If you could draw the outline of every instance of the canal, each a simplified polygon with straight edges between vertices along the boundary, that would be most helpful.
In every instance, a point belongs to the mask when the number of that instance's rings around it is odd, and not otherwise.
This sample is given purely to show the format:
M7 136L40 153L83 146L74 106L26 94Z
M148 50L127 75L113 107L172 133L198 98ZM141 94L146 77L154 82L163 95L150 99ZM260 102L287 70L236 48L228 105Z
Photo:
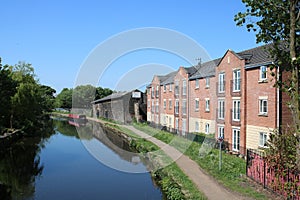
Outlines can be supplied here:
M69 200L74 200L78 199L87 200L102 199L100 200L121 199L163 199L162 194L160 190L152 179L150 173L128 173L117 170L104 164L90 154L86 147L88 145L97 146L97 152L103 152L104 156L113 158L114 162L118 162L128 168L136 168L137 164L111 148L98 137L96 138L92 133L93 123L87 123L83 131L80 131L80 137L78 134L75 127L62 120L53 120L53 127L33 136L23 138L7 149L0 152L0 199L22 199L51 200L56 199ZM122 144L118 147L128 150L129 146L124 141L120 141L110 133L108 133L112 138L114 144ZM139 162L138 167L146 169L146 166Z

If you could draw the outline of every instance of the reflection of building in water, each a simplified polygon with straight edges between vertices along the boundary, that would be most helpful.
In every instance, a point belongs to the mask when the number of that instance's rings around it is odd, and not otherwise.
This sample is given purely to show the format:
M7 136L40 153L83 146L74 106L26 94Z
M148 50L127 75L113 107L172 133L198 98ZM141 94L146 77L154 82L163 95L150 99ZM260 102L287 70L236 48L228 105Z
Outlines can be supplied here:
M96 138L102 143L108 147L116 153L123 159L129 162L137 164L141 162L141 161L138 155L133 152L129 145L129 141L127 141L125 137L104 127L99 123L95 122L91 122L93 123L93 134L95 138Z
M145 94L138 90L134 90L130 92L120 92L114 93L108 96L101 99L96 100L92 102L93 106L93 112L95 117L102 117L110 119L124 123L131 123L134 118L138 120L146 120L146 104L144 100Z

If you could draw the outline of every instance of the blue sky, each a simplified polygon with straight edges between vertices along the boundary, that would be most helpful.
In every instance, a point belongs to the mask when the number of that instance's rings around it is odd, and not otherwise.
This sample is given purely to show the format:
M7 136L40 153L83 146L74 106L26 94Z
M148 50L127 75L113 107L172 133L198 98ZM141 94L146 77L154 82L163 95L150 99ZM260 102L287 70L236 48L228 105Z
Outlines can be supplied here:
M124 1L112 0L108 1L94 0L76 1L72 0L6 0L1 2L0 19L1 30L0 39L0 55L3 64L13 65L20 61L24 61L32 64L41 83L53 87L59 92L65 87L69 88L73 87L81 66L95 48L109 38L122 32L137 28L150 27L157 27L175 30L191 38L201 45L213 59L223 56L227 49L239 51L257 46L254 33L248 33L244 27L236 27L233 17L236 13L245 9L240 0L225 1L219 0L202 1L198 0L188 0L184 1L168 0L135 1L131 0ZM116 88L117 82L128 72L144 64L153 63L161 63L175 69L179 67L189 65L183 60L164 52L147 50L133 53L118 59L99 81L98 86Z

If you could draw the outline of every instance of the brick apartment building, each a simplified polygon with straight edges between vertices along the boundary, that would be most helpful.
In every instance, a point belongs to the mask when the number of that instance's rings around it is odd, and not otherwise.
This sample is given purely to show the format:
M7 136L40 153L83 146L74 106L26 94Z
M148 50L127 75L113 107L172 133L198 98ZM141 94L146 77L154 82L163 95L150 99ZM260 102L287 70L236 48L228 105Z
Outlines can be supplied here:
M147 89L148 108L147 109L147 121L159 127L164 127L173 132L184 135L188 132L200 132L208 134L214 133L216 138L222 136L229 144L230 150L244 154L246 148L251 148L256 149L264 147L269 134L273 130L291 122L291 115L286 105L287 96L278 89L274 87L275 80L270 74L270 66L274 64L265 46L258 47L237 53L229 49L223 57L211 61L187 68L181 67L176 71L163 76L155 76ZM276 66L273 72L279 73L279 68ZM287 79L287 75L281 77Z

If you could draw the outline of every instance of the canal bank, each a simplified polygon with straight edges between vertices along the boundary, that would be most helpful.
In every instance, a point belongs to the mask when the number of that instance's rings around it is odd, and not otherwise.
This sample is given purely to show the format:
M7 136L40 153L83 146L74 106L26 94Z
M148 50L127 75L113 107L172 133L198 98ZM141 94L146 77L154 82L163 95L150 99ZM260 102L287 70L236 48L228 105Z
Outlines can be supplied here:
M118 125L127 129L128 129L135 134L142 138L147 140L156 145L164 151L167 155L173 159L173 160L180 168L189 179L196 185L197 189L203 193L208 199L220 199L221 196L223 200L224 199L241 199L248 200L253 198L249 197L246 197L240 194L228 190L221 185L215 180L210 176L203 171L202 170L197 163L181 153L176 149L163 142L162 141L150 136L142 131L136 129L130 125ZM95 121L102 123L109 123L102 120L91 118L88 119Z

